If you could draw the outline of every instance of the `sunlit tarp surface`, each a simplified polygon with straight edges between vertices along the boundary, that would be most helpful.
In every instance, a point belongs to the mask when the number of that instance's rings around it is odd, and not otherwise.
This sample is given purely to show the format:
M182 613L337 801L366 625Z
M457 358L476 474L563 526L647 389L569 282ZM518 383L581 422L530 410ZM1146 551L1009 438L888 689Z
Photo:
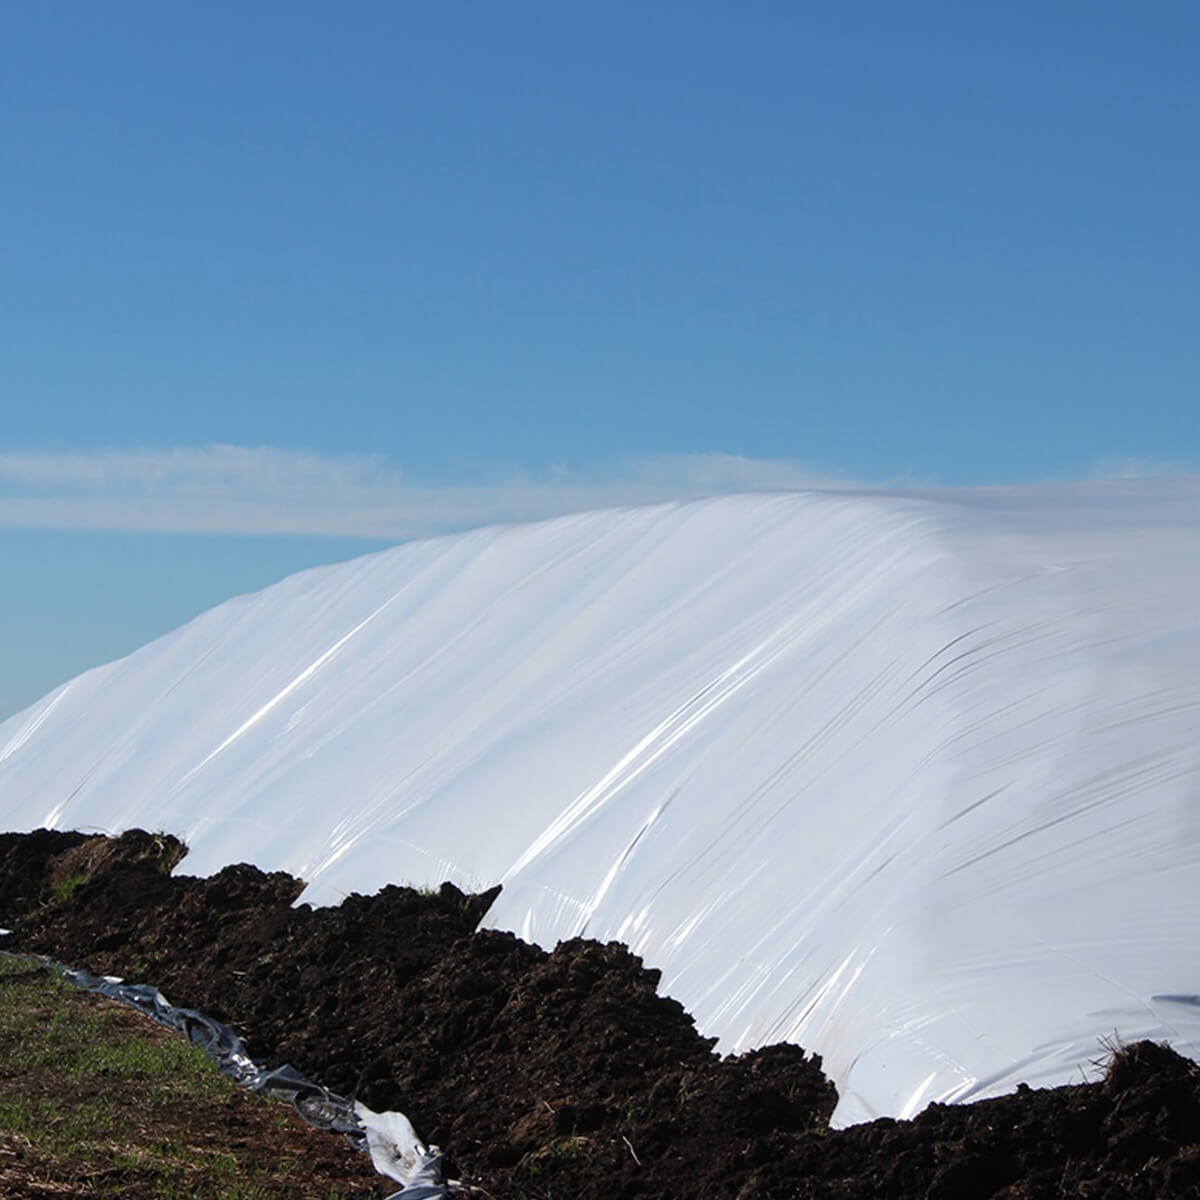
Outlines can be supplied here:
M421 542L309 573L221 606L123 660L84 674L0 726L0 825L118 830L135 825L174 832L193 847L181 870L202 874L242 859L305 877L314 904L395 882L505 885L487 921L547 945L570 935L623 940L664 972L663 983L728 1050L789 1038L822 1053L843 1097L838 1120L914 1112L930 1101L999 1093L1017 1084L1079 1081L1104 1035L1162 1038L1200 1057L1200 479L961 492L755 495L578 516Z

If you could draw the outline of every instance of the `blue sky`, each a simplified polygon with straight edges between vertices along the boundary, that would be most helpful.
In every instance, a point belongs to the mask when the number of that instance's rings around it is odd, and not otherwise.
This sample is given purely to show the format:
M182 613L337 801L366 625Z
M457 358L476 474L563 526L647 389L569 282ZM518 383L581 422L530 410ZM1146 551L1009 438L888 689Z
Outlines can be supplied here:
M1193 3L738 3L280 3L177 5L120 1L7 6L0 16L0 630L0 717L74 673L134 647L224 598L307 566L410 537L589 506L766 485L1004 482L1132 471L1192 471L1200 457L1200 155L1200 9Z

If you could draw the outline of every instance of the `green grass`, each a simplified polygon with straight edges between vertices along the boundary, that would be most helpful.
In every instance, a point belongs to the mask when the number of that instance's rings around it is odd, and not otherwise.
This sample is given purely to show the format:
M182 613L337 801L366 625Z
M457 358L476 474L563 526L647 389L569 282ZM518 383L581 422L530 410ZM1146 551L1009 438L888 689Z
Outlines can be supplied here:
M15 1044L5 1053L8 1065L26 1070L45 1068L70 1081L96 1077L132 1081L155 1082L169 1090L207 1097L224 1097L230 1086L207 1056L181 1038L156 1043L132 1039L109 1042L105 1034L109 1023L103 1010L80 1011L63 1009L51 1013L48 1020L34 1031L27 1026L19 1000L23 991L5 980L6 973L0 968L0 1037L12 1037ZM42 995L74 992L73 986L49 972L37 984Z
M55 899L61 903L67 902L81 884L86 883L87 877L83 872L78 872L67 875L56 884L53 889Z
M0 1152L0 1195L42 1194L35 1185L50 1180L78 1190L55 1191L64 1196L115 1196L172 1200L273 1200L302 1194L315 1200L341 1200L352 1193L315 1185L307 1177L308 1130L297 1130L284 1107L247 1094L220 1075L209 1056L119 1004L86 995L49 970L36 970L24 961L0 956ZM13 1162L31 1172L23 1187L7 1177ZM261 1145L239 1136L236 1154L228 1130L240 1133L252 1125Z

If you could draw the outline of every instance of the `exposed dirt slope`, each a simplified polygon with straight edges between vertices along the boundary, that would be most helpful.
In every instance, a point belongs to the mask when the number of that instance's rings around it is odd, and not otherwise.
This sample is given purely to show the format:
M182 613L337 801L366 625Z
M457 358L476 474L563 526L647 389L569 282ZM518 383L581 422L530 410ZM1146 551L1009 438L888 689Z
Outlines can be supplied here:
M826 1127L836 1097L817 1060L786 1044L722 1061L676 1002L656 995L657 976L620 945L570 941L548 954L507 934L473 931L492 896L467 897L448 884L432 896L393 886L368 899L354 895L336 909L292 908L301 885L290 877L235 865L206 880L166 874L181 849L175 841L132 832L114 842L45 834L0 836L0 924L13 928L20 947L92 969L158 984L173 1002L199 1008L237 1027L258 1057L292 1064L326 1085L358 1096L374 1107L401 1107L425 1136L446 1148L458 1171L502 1200L639 1196L747 1200L751 1197L1010 1198L1200 1197L1200 1067L1147 1042L1123 1049L1102 1083L1019 1094L969 1106L933 1107L912 1123L884 1120L836 1133Z

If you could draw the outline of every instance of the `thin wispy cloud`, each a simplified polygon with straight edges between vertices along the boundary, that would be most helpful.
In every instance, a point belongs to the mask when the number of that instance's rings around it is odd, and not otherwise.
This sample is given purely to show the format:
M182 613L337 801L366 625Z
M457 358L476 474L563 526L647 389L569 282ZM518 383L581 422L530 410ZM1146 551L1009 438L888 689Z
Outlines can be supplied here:
M757 459L727 454L661 454L581 467L557 465L538 473L493 464L475 472L479 480L417 480L382 456L330 455L279 448L214 445L68 452L0 451L0 527L92 531L324 535L399 540L440 534L492 523L535 520L584 510L761 490L838 490L885 486L928 486L928 480L891 480L885 485L855 482L824 467L791 459ZM1123 479L1192 473L1197 465L1126 457L1097 462L1083 474L1089 479Z
M491 467L484 482L413 480L397 466L377 456L333 456L276 448L215 445L204 447L147 448L68 453L0 452L0 527L119 531L266 534L314 534L391 539L429 536L489 523L538 519L595 508L650 503L740 491L846 487L855 485L827 471L794 460L761 460L721 454L677 454L640 457L609 465L580 468L557 466L540 473Z
M1125 479L1174 477L1195 474L1200 468L1200 463L1184 459L1165 460L1136 456L1118 456L1099 460L1092 468L1091 477L1099 479Z

